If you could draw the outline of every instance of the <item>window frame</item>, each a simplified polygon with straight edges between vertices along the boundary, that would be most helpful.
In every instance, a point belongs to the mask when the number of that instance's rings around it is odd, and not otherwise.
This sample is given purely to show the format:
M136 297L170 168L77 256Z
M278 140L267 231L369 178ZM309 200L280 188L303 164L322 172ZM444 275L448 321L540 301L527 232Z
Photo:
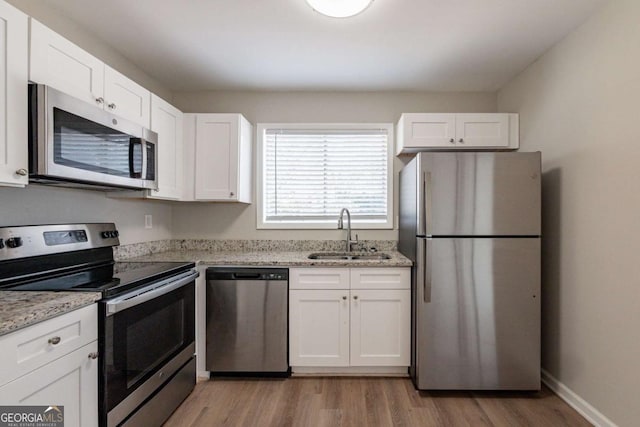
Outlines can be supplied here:
M339 212L336 212L335 221L266 221L264 213L264 187L265 181L264 176L265 172L264 163L265 131L276 129L315 130L387 130L387 214L385 222L369 222L361 220L352 219L352 229L394 229L394 205L394 127L393 123L257 123L256 128L257 135L256 164L256 229L304 229L308 230L315 229L336 229Z

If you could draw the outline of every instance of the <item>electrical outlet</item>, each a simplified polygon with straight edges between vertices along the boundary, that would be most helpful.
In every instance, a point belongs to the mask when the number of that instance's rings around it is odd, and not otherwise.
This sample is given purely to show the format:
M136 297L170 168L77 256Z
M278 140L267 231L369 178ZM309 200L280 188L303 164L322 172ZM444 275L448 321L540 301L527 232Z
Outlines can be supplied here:
M145 229L153 229L152 216L151 214L146 214L145 216L144 214L145 225Z

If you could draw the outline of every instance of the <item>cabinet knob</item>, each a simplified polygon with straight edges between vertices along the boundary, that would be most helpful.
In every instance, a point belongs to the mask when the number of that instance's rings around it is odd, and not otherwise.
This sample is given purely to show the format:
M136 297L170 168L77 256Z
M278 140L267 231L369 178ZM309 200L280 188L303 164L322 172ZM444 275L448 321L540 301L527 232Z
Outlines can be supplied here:
M108 108L112 110L115 110L116 109L116 105L115 103L111 103L107 105Z
M355 294L353 297L354 300L357 300L358 298L357 294L356 296Z
M104 102L104 98L103 97L99 97L95 99L96 103L101 104L105 103Z
M27 169L23 168L17 169L15 173L20 176L27 176L28 174L28 173Z
M61 338L58 336L57 336L50 338L48 341L48 343L52 345L56 345L60 343L61 342Z
M236 194L234 192L230 192L230 197L232 197Z
M93 359L94 360L98 358L98 353L96 352L92 352L90 353L89 353L88 357L89 359Z
M347 299L347 296L342 296L342 299L345 300Z
M458 142L460 143L464 143L464 142L463 138L460 138Z
M453 144L455 143L455 139L453 138L452 138L448 141Z

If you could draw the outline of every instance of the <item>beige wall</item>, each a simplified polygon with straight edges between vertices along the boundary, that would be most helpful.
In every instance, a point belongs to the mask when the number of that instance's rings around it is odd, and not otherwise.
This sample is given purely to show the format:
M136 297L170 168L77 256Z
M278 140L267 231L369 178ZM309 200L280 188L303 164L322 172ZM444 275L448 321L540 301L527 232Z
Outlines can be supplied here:
M288 122L390 122L395 124L402 112L496 112L496 97L494 93L409 93L387 92L358 93L340 92L230 92L174 93L174 104L186 112L238 112L244 114L251 123ZM256 215L255 204L247 205L215 203L174 204L173 219L174 237L185 238L287 239L342 239L345 231L331 230L256 230ZM357 230L360 239L397 239L397 230ZM397 174L402 166L401 160L395 159L395 187L397 191ZM397 196L393 205L397 216Z
M115 222L121 234L120 240L123 244L166 239L171 238L172 213L170 203L115 199L108 198L105 192L73 189L62 189L38 185L29 185L26 189L0 187L0 226L81 222ZM152 214L153 229L144 229L144 214Z
M45 2L38 0L5 0L13 5L92 54L136 82L170 102L172 95L171 91L159 82L151 77L112 47L98 38L88 29L64 16Z
M498 97L499 110L520 112L521 145L523 150L541 150L543 154L544 233L543 260L543 368L620 426L640 426L638 391L640 380L640 190L640 2L636 0L616 0L609 3L586 23L548 52L500 91Z

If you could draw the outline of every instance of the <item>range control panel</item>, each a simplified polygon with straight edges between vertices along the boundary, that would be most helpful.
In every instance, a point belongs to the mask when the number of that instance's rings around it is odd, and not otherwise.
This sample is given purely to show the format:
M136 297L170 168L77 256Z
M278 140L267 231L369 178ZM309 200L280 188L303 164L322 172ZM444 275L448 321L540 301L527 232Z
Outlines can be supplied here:
M93 223L91 224L65 224L30 226L0 227L0 260L13 259L95 248L115 246L119 245L119 233L114 223Z

